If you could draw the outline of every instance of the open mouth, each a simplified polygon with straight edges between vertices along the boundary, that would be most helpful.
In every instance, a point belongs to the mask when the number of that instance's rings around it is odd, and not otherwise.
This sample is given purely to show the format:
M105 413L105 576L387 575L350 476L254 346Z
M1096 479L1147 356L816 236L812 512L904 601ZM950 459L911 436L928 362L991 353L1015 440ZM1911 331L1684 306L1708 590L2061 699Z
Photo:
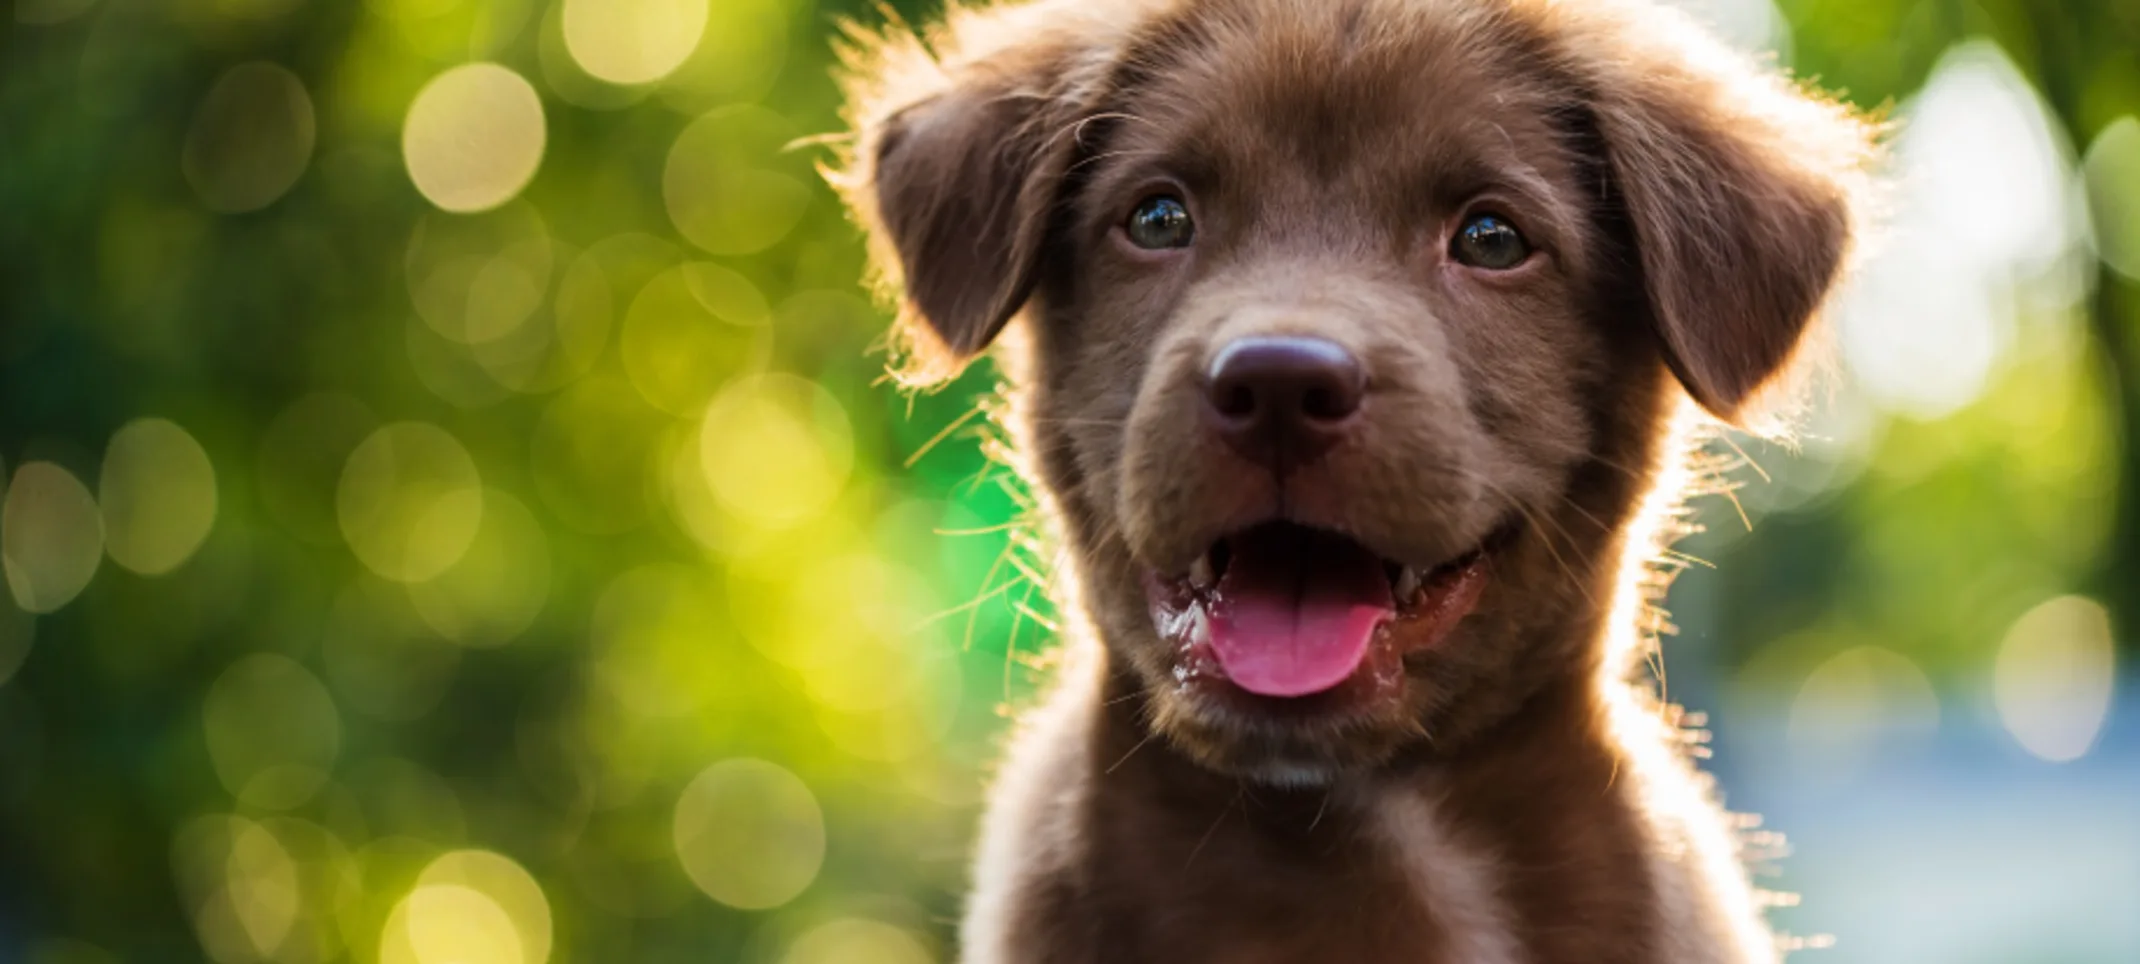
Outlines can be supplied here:
M1241 689L1260 696L1290 698L1325 692L1361 675L1373 663L1377 677L1395 683L1404 653L1435 644L1471 610L1483 588L1490 550L1507 539L1499 533L1468 553L1427 569L1384 558L1346 535L1281 521L1265 522L1216 542L1181 578L1148 578L1145 585L1155 624L1161 634L1181 647L1177 673L1184 683L1214 670Z

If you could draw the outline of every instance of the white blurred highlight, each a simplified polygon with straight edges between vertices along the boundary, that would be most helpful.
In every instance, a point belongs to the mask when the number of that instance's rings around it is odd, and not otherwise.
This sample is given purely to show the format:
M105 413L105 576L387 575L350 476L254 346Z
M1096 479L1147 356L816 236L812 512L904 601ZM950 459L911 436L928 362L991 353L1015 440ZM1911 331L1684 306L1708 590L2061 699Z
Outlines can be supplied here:
M590 75L612 83L627 85L650 83L671 73L687 59L697 45L708 20L708 0L562 0L562 27L565 44L576 63Z
M2005 54L1989 41L1973 40L1953 47L1940 59L1925 87L1902 111L1893 222L1877 242L1873 259L1841 296L1840 331L1844 359L1874 401L1892 413L1935 420L1969 405L1981 395L2005 355L2033 320L2066 316L2086 291L2077 255L2086 248L2086 227L2073 186L2071 150L2043 103ZM2048 326L2034 325L2028 333L2038 343Z
M449 69L424 86L409 106L402 133L403 158L412 181L427 200L444 210L467 214L498 206L518 194L537 171L545 149L546 125L540 97L526 80L508 68L492 63L472 63Z
M2061 596L2038 605L2019 618L2008 631L1997 655L1993 676L1993 696L2000 718L2014 738L2033 755L2054 762L2072 761L2086 754L2099 734L2111 706L2114 682L2114 644L2109 616L2100 604L2080 596Z

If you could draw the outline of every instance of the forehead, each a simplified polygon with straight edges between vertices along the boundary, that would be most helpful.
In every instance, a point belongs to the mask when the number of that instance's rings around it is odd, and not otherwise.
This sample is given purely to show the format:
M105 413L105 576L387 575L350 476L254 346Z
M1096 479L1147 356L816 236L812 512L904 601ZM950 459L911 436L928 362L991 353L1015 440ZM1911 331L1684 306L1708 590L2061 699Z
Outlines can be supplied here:
M1110 152L1121 177L1137 177L1142 167L1164 166L1199 189L1251 183L1270 191L1286 180L1435 195L1427 201L1524 182L1542 191L1569 175L1574 161L1567 150L1568 92L1553 85L1542 49L1512 5L1446 0L1189 0L1155 22L1128 56L1116 101Z

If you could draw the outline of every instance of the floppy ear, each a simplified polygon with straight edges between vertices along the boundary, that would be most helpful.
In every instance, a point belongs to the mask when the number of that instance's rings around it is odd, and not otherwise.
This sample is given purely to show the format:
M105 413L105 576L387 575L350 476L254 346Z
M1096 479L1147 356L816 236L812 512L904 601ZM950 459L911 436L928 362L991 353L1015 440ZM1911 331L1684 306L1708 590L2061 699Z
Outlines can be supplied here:
M1106 78L1110 34L1117 28L1071 11L1065 2L983 11L955 11L943 29L923 41L904 32L880 38L857 37L848 57L849 118L858 136L847 170L830 175L869 236L878 277L901 298L899 333L905 343L908 374L927 380L949 375L984 349L1024 305L1033 289L1041 247L1077 144L1076 128Z
M1590 7L1596 19L1571 31L1574 65L1592 94L1592 111L1633 239L1654 328L1673 372L1695 400L1718 418L1738 422L1748 398L1785 368L1841 271L1858 223L1869 166L1875 154L1874 129L1842 106L1795 87L1777 73L1714 41L1675 11L1644 5Z

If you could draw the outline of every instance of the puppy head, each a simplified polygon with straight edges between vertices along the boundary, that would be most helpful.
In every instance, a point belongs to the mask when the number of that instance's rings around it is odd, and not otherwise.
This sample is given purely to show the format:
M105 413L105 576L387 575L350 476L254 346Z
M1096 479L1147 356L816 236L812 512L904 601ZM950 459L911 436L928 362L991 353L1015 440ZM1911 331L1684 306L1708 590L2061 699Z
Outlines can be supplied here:
M1870 137L1859 122L1722 50L1671 12L1620 0L1499 0L1471 5L1401 0L1044 0L1019 7L957 14L930 42L888 42L855 87L858 151L842 182L876 244L917 358L939 371L969 359L1023 312L1023 440L1081 562L1082 602L1160 733L1205 765L1244 776L1297 781L1379 763L1406 749L1450 751L1550 680L1595 671L1597 626L1628 525L1679 391L1729 421L1788 363L1844 259Z

